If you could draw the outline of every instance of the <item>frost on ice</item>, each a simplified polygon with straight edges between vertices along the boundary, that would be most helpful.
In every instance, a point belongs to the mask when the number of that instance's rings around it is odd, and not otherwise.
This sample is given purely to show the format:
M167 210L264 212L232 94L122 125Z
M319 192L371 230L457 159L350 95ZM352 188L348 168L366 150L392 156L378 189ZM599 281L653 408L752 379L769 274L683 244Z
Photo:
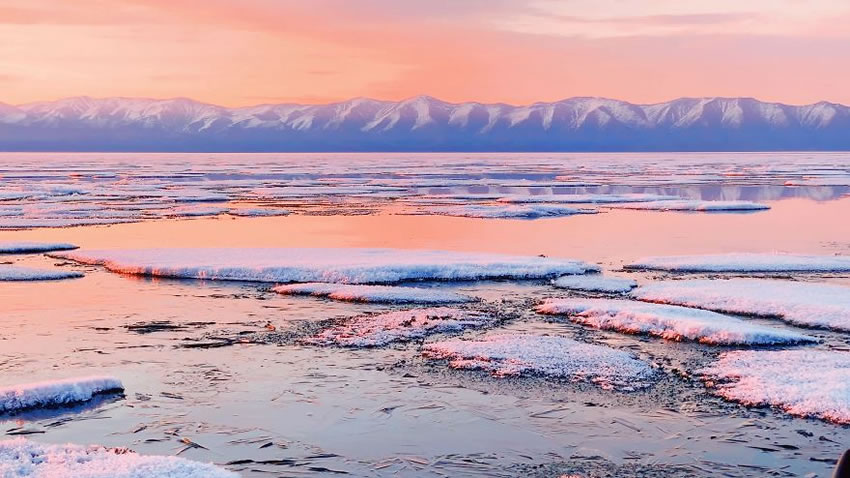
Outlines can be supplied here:
M30 281L53 280L57 280L77 278L81 278L85 275L80 272L55 269L40 269L18 266L4 265L0 264L0 281Z
M648 364L635 358L629 353L603 346L582 343L565 337L516 334L493 334L478 340L464 340L456 339L426 344L423 354L428 358L449 361L449 367L460 369L479 369L489 371L499 377L522 375L543 375L567 379L571 381L589 381L607 389L633 390L647 387L654 371Z
M735 351L724 353L719 360L707 367L698 371L720 397L750 406L771 406L779 408L790 414L803 417L813 417L850 425L850 353L837 351L801 349L776 351Z
M475 300L470 297L444 290L423 288L373 285L355 285L324 283L305 283L276 286L272 290L281 294L296 295L309 295L337 300L359 302L441 304L469 302Z
M579 214L594 214L598 212L594 209L576 208L564 206L545 204L521 205L488 205L469 204L453 206L435 206L424 210L429 214L461 217L484 218L505 218L534 219L538 218L567 216Z
M662 211L682 211L705 212L716 212L757 211L770 209L770 206L763 204L746 201L714 201L692 200L665 200L661 201L655 201L623 204L611 205L610 208Z
M850 257L818 255L757 253L734 253L726 254L667 256L645 257L625 266L630 269L661 270L680 272L843 272L850 271Z
M210 464L195 462L172 456L143 456L123 448L108 448L100 446L83 446L71 444L59 445L47 445L19 438L0 442L0 476L7 478L149 478L159 477L178 478L238 478L238 474L223 469Z
M637 286L637 282L632 279L617 277L611 277L599 275L574 275L572 276L564 276L556 279L551 283L558 288L591 292L616 293L625 293Z
M6 413L35 408L69 405L84 402L90 400L96 395L106 393L122 391L124 386L117 378L102 376L87 377L34 383L0 388L0 413Z
M409 280L474 280L504 278L519 279L535 279L552 277L564 274L582 274L599 268L576 260L552 258L425 250L338 248L274 248L262 249L240 248L229 249L211 248L188 248L181 249L91 250L57 253L53 255L87 264L102 265L114 272L153 276L215 280L231 280L286 283L291 282L317 282L362 284L399 282Z
M566 315L574 322L605 330L613 330L630 334L646 334L670 340L682 341L686 340L715 345L757 345L790 344L815 341L816 339L802 334L753 324L743 320L708 311L668 305L645 303L626 300L592 299L548 299L536 309L541 313L555 315Z
M76 249L79 247L75 245L66 243L48 243L26 242L0 242L0 254L30 254L57 251L64 251Z
M339 325L323 331L304 342L316 345L333 345L349 347L370 347L381 346L394 342L421 339L429 335L441 333L455 333L471 328L481 327L493 323L493 319L480 313L450 308L426 308L392 312L375 315L355 317Z
M786 321L799 326L828 328L846 331L850 331L850 287L821 283L751 279L731 279L727 280L685 280L653 283L641 287L632 292L635 298L646 301L697 307L721 312L781 318Z

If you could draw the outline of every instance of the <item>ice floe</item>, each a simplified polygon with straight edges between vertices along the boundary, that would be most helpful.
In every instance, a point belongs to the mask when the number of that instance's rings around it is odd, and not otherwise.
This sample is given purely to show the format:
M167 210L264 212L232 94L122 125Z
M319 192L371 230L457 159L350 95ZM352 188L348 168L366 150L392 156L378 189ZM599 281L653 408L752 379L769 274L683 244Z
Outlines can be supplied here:
M850 423L850 353L837 351L800 349L775 351L733 351L725 353L715 362L698 371L720 397L750 406L774 406L796 416L818 418L844 424Z
M481 313L450 308L428 308L392 312L351 318L339 325L325 330L304 342L316 345L333 345L349 347L372 347L385 345L392 342L416 340L436 333L455 333L470 328L482 327L492 323L493 319Z
M423 354L428 358L447 360L452 368L463 369L479 369L489 371L500 377L520 375L544 375L568 379L572 381L590 381L604 388L627 390L643 388L649 385L649 380L654 374L653 369L646 363L635 358L629 353L603 346L582 343L565 337L516 334L493 334L478 340L468 340L454 339L428 344L424 348Z
M777 317L799 326L828 328L850 331L850 287L821 283L755 279L731 279L727 280L682 280L650 283L631 292L635 298L646 301L681 305L712 310L720 312L772 317Z
M538 312L553 315L566 315L574 322L605 330L613 330L630 334L646 334L676 341L689 340L712 345L759 345L790 344L816 341L815 338L794 332L752 324L744 320L709 311L671 305L656 304L625 300L595 299L547 299L537 308Z
M113 218L4 218L0 217L0 230L5 229L24 229L47 228L59 228L94 225L110 225L137 222L139 219L125 218L127 219Z
M242 208L238 209L231 209L227 211L227 215L246 217L256 217L279 216L285 216L290 214L290 211L286 209L276 208Z
M66 243L49 243L27 242L0 242L0 254L31 254L55 251L64 251L77 249L78 246Z
M635 280L626 278L605 276L595 274L593 275L578 275L564 276L553 280L552 285L559 288L592 292L615 293L626 293L638 285Z
M597 271L598 267L576 260L555 258L426 250L339 248L200 248L167 249L87 250L51 254L55 256L87 264L102 265L114 272L153 276L217 280L230 280L287 283L292 282L315 282L365 284L390 283L412 280L473 280L502 278L521 279L535 279Z
M139 455L124 448L110 448L99 446L84 446L71 444L59 445L42 444L21 438L0 441L0 476L7 478L166 478L239 478L237 474L210 464L196 462L173 456L155 456Z
M121 381L113 377L101 376L86 377L33 383L4 387L0 387L0 414L41 407L52 407L73 404L88 401L98 394L122 391L123 387Z
M553 203L576 204L605 204L676 200L681 198L676 196L634 193L636 194L548 194L520 196L520 195L500 197L498 202L523 204L534 203Z
M850 257L844 256L813 255L768 253L732 253L730 254L720 254L646 257L625 266L630 269L661 270L677 272L845 272L850 271Z
M448 291L434 288L427 288L369 285L357 285L326 283L302 283L277 286L271 289L278 293L290 295L308 295L320 297L325 297L336 300L360 302L440 304L461 303L473 301L471 297Z
M0 264L0 281L30 281L53 280L57 280L77 278L81 278L85 275L80 272L55 269L41 269Z
M462 217L485 218L512 218L533 219L547 217L556 217L580 214L595 214L598 210L586 208L577 208L555 205L544 204L522 205L489 205L468 204L453 206L435 206L423 210L429 214Z
M692 200L665 200L659 201L641 202L609 205L610 208L662 211L682 211L705 212L733 212L766 210L771 208L768 205L746 201L714 201Z

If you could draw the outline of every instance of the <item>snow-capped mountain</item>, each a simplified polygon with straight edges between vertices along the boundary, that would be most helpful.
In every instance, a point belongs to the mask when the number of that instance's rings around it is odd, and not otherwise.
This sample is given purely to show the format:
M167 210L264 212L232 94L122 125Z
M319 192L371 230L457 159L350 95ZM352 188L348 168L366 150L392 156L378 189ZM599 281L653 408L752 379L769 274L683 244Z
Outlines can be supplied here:
M271 104L237 108L227 108L182 98L161 100L136 98L72 98L13 106L0 103L0 150L131 151L483 151L752 150L850 150L850 107L826 102L802 106L768 103L749 98L683 98L660 104L640 105L611 99L578 97L550 103L515 106L505 104L447 103L426 95L396 102L358 98L339 103L321 105Z

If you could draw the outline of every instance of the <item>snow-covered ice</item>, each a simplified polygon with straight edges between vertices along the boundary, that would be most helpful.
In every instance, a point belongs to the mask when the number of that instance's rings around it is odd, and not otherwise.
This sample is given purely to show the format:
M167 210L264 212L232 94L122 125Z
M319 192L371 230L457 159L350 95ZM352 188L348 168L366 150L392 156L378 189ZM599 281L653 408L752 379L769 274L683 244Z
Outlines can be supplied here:
M750 406L773 406L795 416L814 417L839 423L850 424L850 353L841 351L800 349L775 351L733 351L725 353L715 362L698 371L719 396Z
M360 284L401 282L407 280L474 280L504 278L519 279L535 279L597 271L598 267L577 260L542 257L426 250L341 248L195 248L163 249L82 250L51 255L87 264L102 265L114 272L153 276L217 280L231 280L284 283L291 282L315 282Z
M303 283L277 286L272 289L277 293L292 295L309 295L345 301L385 303L408 303L431 304L463 303L473 301L471 297L452 292L434 288L425 288L375 285L359 285L324 283Z
M57 280L77 278L81 278L85 275L80 272L56 269L41 269L19 266L0 264L0 281L29 281L52 280Z
M838 256L768 253L731 253L726 254L691 255L675 256L661 256L641 258L625 267L631 269L662 270L678 272L845 272L850 271L850 256Z
M0 217L0 230L5 229L23 229L46 228L59 228L83 226L96 225L110 225L136 222L139 220L128 218L124 219L116 218L22 218L18 217L14 218L4 218Z
M850 331L850 287L823 283L754 279L732 279L728 280L682 280L650 283L631 292L635 298L646 301L681 305L712 310L720 312L773 317L777 317L796 325L808 327L819 327Z
M574 322L605 330L613 330L630 334L646 334L676 341L690 340L713 345L757 345L790 344L817 341L813 338L796 332L762 326L714 312L671 305L645 303L628 300L590 299L547 299L537 308L538 312L553 315L566 315Z
M545 204L519 205L489 205L468 204L453 206L435 206L422 210L429 214L461 217L484 218L510 218L533 219L547 217L556 217L580 214L595 214L598 210L587 208L576 208L564 206Z
M520 204L539 203L589 204L608 204L641 202L675 200L682 198L675 196L636 193L634 194L563 194L519 195L500 197L499 202Z
M611 208L642 210L665 211L720 212L755 211L771 209L769 205L746 201L714 201L692 200L664 200L660 201L641 202L610 205L605 206Z
M78 403L88 401L98 394L112 392L123 391L123 386L121 381L115 378L106 376L91 376L85 377L41 382L4 387L0 387L0 413L6 413L33 408L59 406Z
M47 445L21 438L0 441L0 477L7 478L236 478L240 475L209 464L196 462L173 456L152 456L140 455L123 448L108 448L100 446L84 446L71 444L59 445Z
M237 209L231 209L227 211L227 215L246 217L256 217L279 216L285 216L290 214L290 211L286 209L276 208L241 208Z
M448 360L451 367L461 369L480 369L489 371L498 377L535 374L564 378L573 381L590 381L607 389L631 390L647 387L654 371L648 364L635 358L629 353L603 346L582 343L565 337L516 334L492 334L478 340L467 340L455 339L427 344L424 348L424 356L433 359Z
M55 251L63 251L77 249L78 246L66 243L50 243L28 242L0 242L0 254L31 254Z
M594 274L595 275L578 275L564 276L553 280L552 285L559 288L592 292L615 293L625 293L637 286L637 282L632 279Z
M434 334L459 332L469 328L481 327L492 323L493 319L478 312L449 308L425 308L384 313L351 318L339 325L325 330L304 342L316 345L333 345L349 347L372 347L385 345L392 342L416 340Z

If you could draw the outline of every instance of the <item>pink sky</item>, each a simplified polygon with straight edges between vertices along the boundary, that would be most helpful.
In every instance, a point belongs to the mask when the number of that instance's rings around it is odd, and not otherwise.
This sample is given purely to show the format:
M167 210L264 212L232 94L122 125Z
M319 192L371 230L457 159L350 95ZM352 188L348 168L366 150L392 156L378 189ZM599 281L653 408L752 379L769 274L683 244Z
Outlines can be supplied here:
M450 101L504 102L520 104L579 96L604 96L642 103L663 101L682 96L746 96L795 104L826 100L850 104L850 2L843 0L199 0L0 0L0 101L14 104L76 95L107 96L188 97L225 105L244 105L268 102L329 102L360 96L394 100L426 93Z

